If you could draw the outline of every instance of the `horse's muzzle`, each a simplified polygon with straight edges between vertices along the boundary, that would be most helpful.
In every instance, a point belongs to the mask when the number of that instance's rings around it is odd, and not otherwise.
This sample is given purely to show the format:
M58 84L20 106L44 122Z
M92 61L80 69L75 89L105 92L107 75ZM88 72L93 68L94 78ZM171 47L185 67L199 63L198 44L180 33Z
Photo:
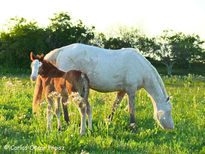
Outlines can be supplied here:
M164 130L170 130L174 129L174 125L173 127L164 127Z
M32 81L36 81L37 77L35 76L31 76L30 79Z

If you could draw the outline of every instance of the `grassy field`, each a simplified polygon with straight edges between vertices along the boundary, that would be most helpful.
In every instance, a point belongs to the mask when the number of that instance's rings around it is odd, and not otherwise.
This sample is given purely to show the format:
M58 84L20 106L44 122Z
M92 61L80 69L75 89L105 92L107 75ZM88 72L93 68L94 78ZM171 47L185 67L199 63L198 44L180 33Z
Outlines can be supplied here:
M93 131L87 130L86 136L80 136L79 132L80 118L79 112L74 104L70 104L69 109L71 124L68 128L62 118L63 131L57 132L57 125L56 118L54 115L52 126L52 131L48 132L46 128L46 105L41 105L41 109L42 116L38 118L32 115L32 98L35 84L30 82L28 76L11 77L5 76L0 76L0 153L88 153L173 153L205 153L205 78L201 76L194 76L190 75L185 77L175 76L169 78L165 76L163 79L168 93L171 97L173 108L173 117L175 124L175 129L171 131L163 131L153 119L153 107L150 99L145 91L141 90L137 92L136 101L136 122L139 128L136 133L131 132L129 128L129 113L125 108L127 104L127 97L124 98L117 111L111 124L109 126L105 119L109 116L112 104L115 97L115 93L98 93L92 90L89 98L90 102L93 107Z

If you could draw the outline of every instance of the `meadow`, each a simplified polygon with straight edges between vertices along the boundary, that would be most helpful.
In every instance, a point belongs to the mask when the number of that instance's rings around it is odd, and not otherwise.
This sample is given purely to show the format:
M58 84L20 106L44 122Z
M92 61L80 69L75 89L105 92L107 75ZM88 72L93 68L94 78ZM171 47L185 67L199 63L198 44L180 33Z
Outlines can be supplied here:
M127 97L124 98L115 114L113 121L109 124L106 119L111 111L111 107L115 97L115 93L99 93L92 90L88 99L93 108L93 131L87 130L85 137L80 135L80 115L74 103L69 104L69 113L71 122L70 127L66 125L61 115L62 127L62 131L58 132L57 127L56 116L53 117L52 126L52 130L48 133L46 126L46 103L41 102L41 116L37 118L32 113L32 100L35 83L30 82L28 75L12 76L0 76L0 153L143 153L201 153L205 153L205 77L192 75L184 76L173 76L171 77L163 76L163 80L167 91L171 98L173 109L172 113L175 125L175 129L170 131L163 131L153 119L153 108L151 100L144 89L137 92L136 99L136 122L139 129L137 132L132 132L129 128L129 114L126 108L128 101Z

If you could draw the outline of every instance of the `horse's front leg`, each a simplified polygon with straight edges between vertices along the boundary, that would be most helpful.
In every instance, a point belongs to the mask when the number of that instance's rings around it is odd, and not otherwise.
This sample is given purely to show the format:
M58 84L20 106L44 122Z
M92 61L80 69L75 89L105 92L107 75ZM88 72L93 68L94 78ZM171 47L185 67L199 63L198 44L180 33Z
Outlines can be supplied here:
M122 100L126 92L124 91L119 91L117 94L116 98L112 107L112 111L108 118L109 121L112 121L113 119L114 113L118 106Z
M57 117L58 127L59 132L61 129L60 115L60 98L58 98L60 97L56 98L55 107L55 113Z
M133 93L128 94L129 99L129 103L128 107L130 115L130 127L132 131L137 131L137 129L138 129L136 124L135 121L135 92Z
M49 97L47 96L46 98L48 103L47 112L47 127L49 131L51 127L52 116L53 116L52 110L53 108L53 100Z

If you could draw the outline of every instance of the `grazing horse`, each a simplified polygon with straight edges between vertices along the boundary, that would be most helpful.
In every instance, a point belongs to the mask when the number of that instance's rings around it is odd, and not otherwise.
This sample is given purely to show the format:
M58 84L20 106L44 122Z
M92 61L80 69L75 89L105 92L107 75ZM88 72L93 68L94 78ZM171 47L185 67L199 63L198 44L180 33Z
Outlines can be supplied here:
M129 100L128 107L130 115L130 125L131 129L136 130L137 128L135 121L135 99L136 91L143 88L148 92L153 104L154 110L154 118L164 130L175 128L172 117L172 107L170 99L166 91L162 80L160 76L156 70L146 58L139 53L136 49L130 48L125 48L117 50L112 50L76 43L76 44L72 44L52 51L45 56L45 60L46 59L50 61L54 64L60 69L64 71L75 69L81 70L87 74L90 82L90 88L100 92L110 92L117 91L117 96L112 108L112 113L108 116L111 121L113 118L114 112L126 93L127 93ZM34 97L33 102L33 111L35 111L35 106L39 104L42 93L40 89L42 82L40 77L37 82L38 85L35 89Z
M52 116L52 112L51 110L53 107L53 97L52 92L57 92L60 96L57 95L57 97L55 105L55 113L57 117L58 125L58 129L61 130L60 117L60 100L65 109L65 104L63 103L66 103L68 99L68 94L71 96L72 92L76 92L82 97L82 101L78 102L77 106L81 115L81 134L83 135L85 134L86 116L86 111L88 115L88 126L91 130L92 128L92 110L88 101L89 89L89 80L86 74L81 72L82 71L75 70L71 70L67 72L64 72L60 70L50 62L46 60L44 60L44 55L39 56L35 56L31 51L30 57L32 61L31 65L32 69L31 80L34 81L38 78L37 77L41 79L43 92L45 93L46 99L48 103L47 118L48 118L47 123L48 130L50 130ZM67 116L66 120L67 124L69 121L68 117Z

